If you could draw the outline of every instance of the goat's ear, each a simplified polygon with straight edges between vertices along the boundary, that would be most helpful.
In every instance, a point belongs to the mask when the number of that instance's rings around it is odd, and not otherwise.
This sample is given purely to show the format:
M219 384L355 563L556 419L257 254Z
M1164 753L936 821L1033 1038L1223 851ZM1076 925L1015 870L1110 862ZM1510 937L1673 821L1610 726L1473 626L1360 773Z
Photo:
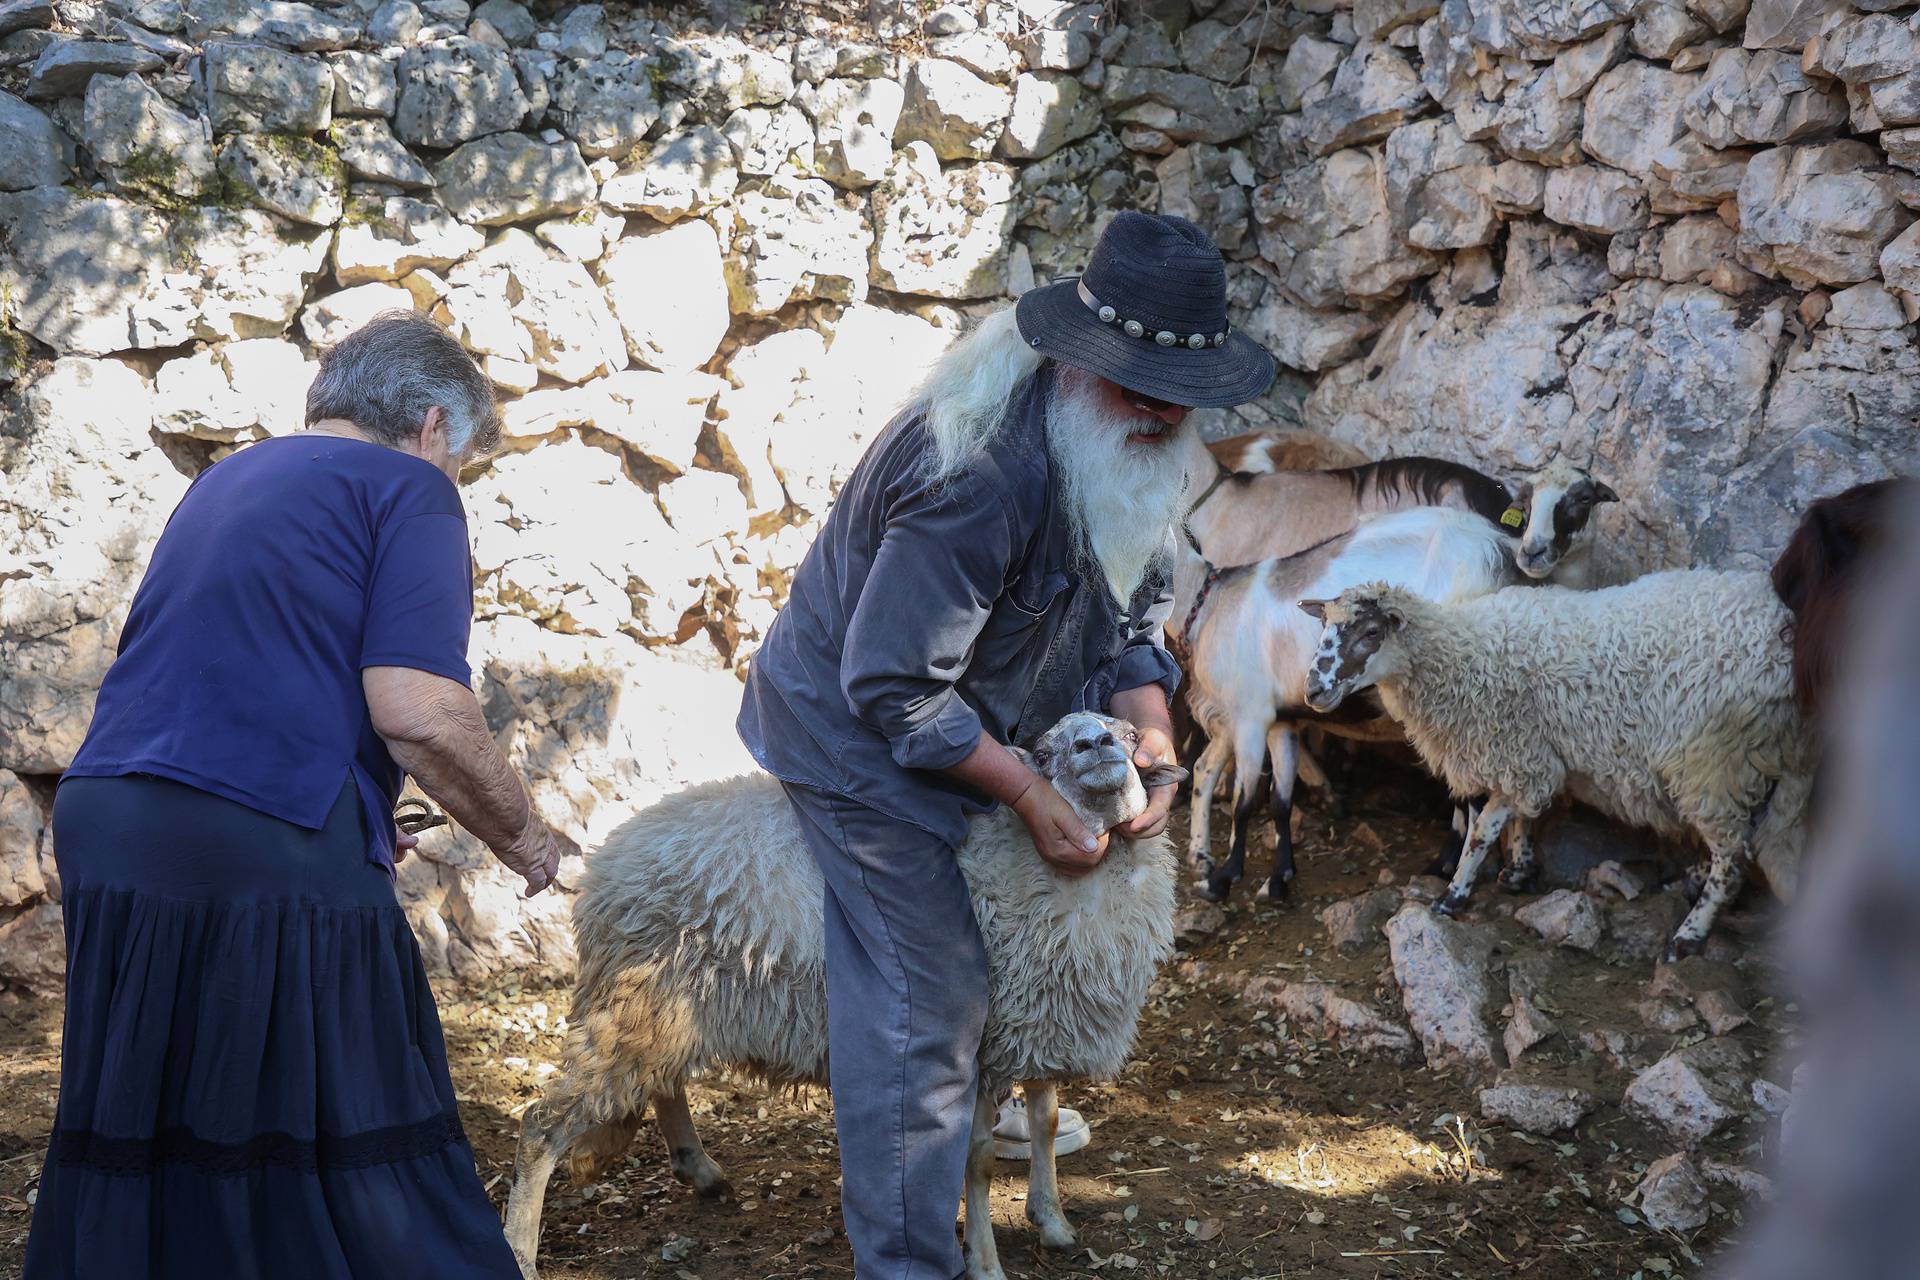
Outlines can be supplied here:
M1317 620L1324 621L1326 608L1328 601L1323 599L1305 599L1297 602L1298 607L1307 615Z
M1609 486L1603 482L1597 480L1593 481L1593 499L1596 503L1619 502L1620 500L1616 492Z
M1164 763L1156 763L1141 772L1142 783L1149 788L1180 783L1186 780L1190 775L1188 770L1176 764Z

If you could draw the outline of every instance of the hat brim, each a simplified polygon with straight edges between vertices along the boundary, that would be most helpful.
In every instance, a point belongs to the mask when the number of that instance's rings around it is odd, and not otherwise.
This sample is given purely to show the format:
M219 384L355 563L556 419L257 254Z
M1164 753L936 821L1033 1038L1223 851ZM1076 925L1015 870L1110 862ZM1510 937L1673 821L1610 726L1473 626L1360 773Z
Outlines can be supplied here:
M1195 350L1181 345L1162 347L1150 339L1130 337L1116 324L1102 322L1079 298L1076 276L1026 292L1016 302L1016 322L1023 337L1035 351L1148 396L1193 408L1228 407L1256 399L1269 388L1278 370L1275 360L1265 349L1238 332L1229 332L1226 345Z

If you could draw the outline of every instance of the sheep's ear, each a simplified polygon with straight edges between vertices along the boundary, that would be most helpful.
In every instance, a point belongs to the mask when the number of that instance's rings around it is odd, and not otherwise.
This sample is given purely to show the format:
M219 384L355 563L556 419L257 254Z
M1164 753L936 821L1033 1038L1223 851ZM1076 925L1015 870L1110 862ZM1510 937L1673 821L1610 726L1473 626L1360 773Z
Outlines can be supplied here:
M1382 607L1382 612L1387 620L1391 629L1397 631L1403 627L1407 617L1400 608L1390 605L1386 605Z
M1149 788L1175 784L1185 781L1190 775L1188 770L1176 764L1156 763L1141 772L1142 783Z
M1009 746L1009 751L1022 765L1035 772L1039 772L1039 767L1032 752L1020 746Z
M1616 492L1609 486L1603 482L1597 480L1593 482L1593 499L1596 503L1619 502L1620 500Z
M1323 599L1306 599L1297 602L1298 607L1307 615L1321 621L1325 620L1326 607L1329 602Z

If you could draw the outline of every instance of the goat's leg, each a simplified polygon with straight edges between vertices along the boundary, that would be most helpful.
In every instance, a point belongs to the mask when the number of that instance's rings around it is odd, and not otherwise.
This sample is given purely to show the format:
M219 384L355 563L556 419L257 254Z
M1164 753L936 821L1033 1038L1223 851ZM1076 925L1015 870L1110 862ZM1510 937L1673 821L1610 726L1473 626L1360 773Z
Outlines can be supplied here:
M1676 930L1666 950L1665 959L1668 963L1700 953L1721 909L1738 894L1744 883L1746 865L1750 857L1750 848L1743 832L1738 834L1709 836L1711 856L1698 899Z
M1291 725L1276 723L1267 730L1267 749L1272 771L1272 797L1271 812L1276 831L1276 841L1273 868L1268 879L1256 896L1277 901L1286 901L1296 872L1292 832L1293 797L1301 754L1299 736Z
M1530 820L1517 812L1509 821L1507 837L1508 864L1499 877L1498 883L1501 889L1508 892L1526 892L1532 889L1538 876L1539 868L1531 835Z
M1213 865L1210 848L1211 812L1214 795L1231 747L1226 737L1216 735L1209 739L1195 766L1189 800L1189 865L1202 876L1212 871Z
M1246 847L1256 802L1264 757L1267 725L1243 722L1235 726L1232 745L1235 772L1232 840L1226 864L1210 871L1200 889L1201 895L1211 901L1222 901L1230 895L1233 886L1244 874Z
M721 1167L706 1153L694 1127L683 1083L670 1094L663 1094L653 1099L656 1125L668 1149L672 1171L676 1179L693 1188L703 1198L714 1199L732 1197L732 1188Z
M553 1109L544 1099L531 1104L524 1112L506 1214L505 1235L526 1280L538 1280L535 1263L545 1191L558 1162L573 1144L595 1126L576 1099Z
M1050 1248L1065 1251L1074 1249L1076 1241L1060 1202L1056 1168L1055 1143L1058 1127L1057 1088L1052 1081L1029 1081L1022 1086L1027 1105L1030 1140L1029 1184L1026 1215L1039 1230L1043 1243Z
M984 1080L977 1099L966 1167L964 1244L966 1255L965 1280L1007 1280L998 1256L992 1226L990 1197L992 1176L996 1159L992 1131L997 1111L996 1099Z
M1512 812L1512 806L1504 796L1496 794L1490 797L1473 824L1465 844L1460 862L1447 892L1436 905L1436 910L1445 915L1451 915L1464 908L1480 875L1488 853L1498 842L1502 831Z

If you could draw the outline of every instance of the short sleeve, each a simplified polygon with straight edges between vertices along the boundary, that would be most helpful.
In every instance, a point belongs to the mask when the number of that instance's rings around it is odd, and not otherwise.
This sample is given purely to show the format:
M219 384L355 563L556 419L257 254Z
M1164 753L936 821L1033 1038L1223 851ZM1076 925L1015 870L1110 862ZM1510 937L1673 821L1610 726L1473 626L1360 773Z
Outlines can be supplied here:
M424 514L393 521L378 532L359 667L392 666L427 671L466 685L472 682L467 656L473 605L471 562L465 521L460 515Z

